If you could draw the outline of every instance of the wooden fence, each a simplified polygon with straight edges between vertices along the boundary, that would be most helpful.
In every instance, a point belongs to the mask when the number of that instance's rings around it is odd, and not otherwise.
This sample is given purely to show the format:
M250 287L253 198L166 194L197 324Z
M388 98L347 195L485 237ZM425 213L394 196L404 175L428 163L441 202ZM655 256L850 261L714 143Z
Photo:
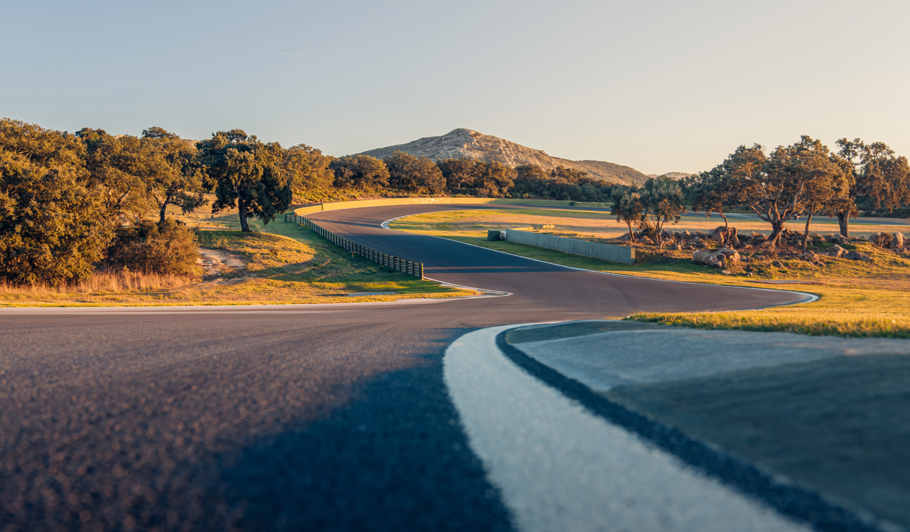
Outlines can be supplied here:
M285 214L285 222L296 223L304 226L312 230L330 242L350 252L355 253L373 262L424 280L424 264L408 260L381 252L372 248L367 247L335 234L321 227L311 220L298 214Z

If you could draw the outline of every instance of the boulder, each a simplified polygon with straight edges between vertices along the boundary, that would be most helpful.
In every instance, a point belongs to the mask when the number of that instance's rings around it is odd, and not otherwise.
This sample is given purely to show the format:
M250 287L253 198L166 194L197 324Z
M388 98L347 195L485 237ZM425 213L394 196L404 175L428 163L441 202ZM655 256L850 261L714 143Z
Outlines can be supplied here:
M828 249L826 255L837 258L843 258L847 253L847 251L839 245L835 244Z
M892 239L892 235L886 233L878 232L873 234L869 237L869 241L875 245L881 247L888 247L891 243Z
M858 260L868 262L872 262L871 257L861 252L855 251L848 251L843 257L850 260Z
M905 243L905 236L901 233L897 232L893 233L890 244L891 250L903 250Z
M727 248L722 248L717 250L702 250L693 252L693 262L699 264L703 264L708 266L722 268L731 263L739 262L740 256L735 250Z

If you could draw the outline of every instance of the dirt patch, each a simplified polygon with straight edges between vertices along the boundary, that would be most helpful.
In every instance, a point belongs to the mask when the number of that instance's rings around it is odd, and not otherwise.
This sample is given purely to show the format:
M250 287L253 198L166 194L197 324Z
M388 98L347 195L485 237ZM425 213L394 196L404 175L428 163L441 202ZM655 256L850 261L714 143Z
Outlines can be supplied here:
M218 250L206 248L199 248L199 252L200 256L197 260L197 264L203 269L205 277L214 277L232 273L244 272L246 268L246 263L241 259L239 255L222 250Z

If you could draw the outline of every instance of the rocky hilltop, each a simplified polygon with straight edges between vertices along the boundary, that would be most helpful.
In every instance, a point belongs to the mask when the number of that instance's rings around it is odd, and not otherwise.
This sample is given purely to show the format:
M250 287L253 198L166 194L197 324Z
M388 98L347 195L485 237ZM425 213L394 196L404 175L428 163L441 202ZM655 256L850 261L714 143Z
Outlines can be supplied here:
M446 135L422 138L409 143L366 151L361 154L385 159L395 151L399 151L436 160L451 158L473 158L489 162L499 162L510 167L515 167L527 164L537 165L550 171L558 166L570 167L585 171L591 177L615 183L641 185L648 177L632 168L608 162L587 160L581 161L574 161L551 156L542 150L532 149L498 137L487 135L468 129L456 129Z

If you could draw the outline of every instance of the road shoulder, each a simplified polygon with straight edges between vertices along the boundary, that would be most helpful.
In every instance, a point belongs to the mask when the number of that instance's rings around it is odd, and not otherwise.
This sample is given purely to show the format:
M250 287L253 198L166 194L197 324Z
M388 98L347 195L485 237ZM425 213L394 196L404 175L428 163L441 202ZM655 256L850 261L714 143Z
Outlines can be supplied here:
M905 422L910 391L910 340L820 338L784 333L700 330L607 320L544 325L515 329L501 336L501 344L518 364L593 409L621 423L701 469L763 499L788 515L811 522L820 529L902 529L910 524L910 512L904 503L910 498L910 480L903 473L910 462L910 423Z

